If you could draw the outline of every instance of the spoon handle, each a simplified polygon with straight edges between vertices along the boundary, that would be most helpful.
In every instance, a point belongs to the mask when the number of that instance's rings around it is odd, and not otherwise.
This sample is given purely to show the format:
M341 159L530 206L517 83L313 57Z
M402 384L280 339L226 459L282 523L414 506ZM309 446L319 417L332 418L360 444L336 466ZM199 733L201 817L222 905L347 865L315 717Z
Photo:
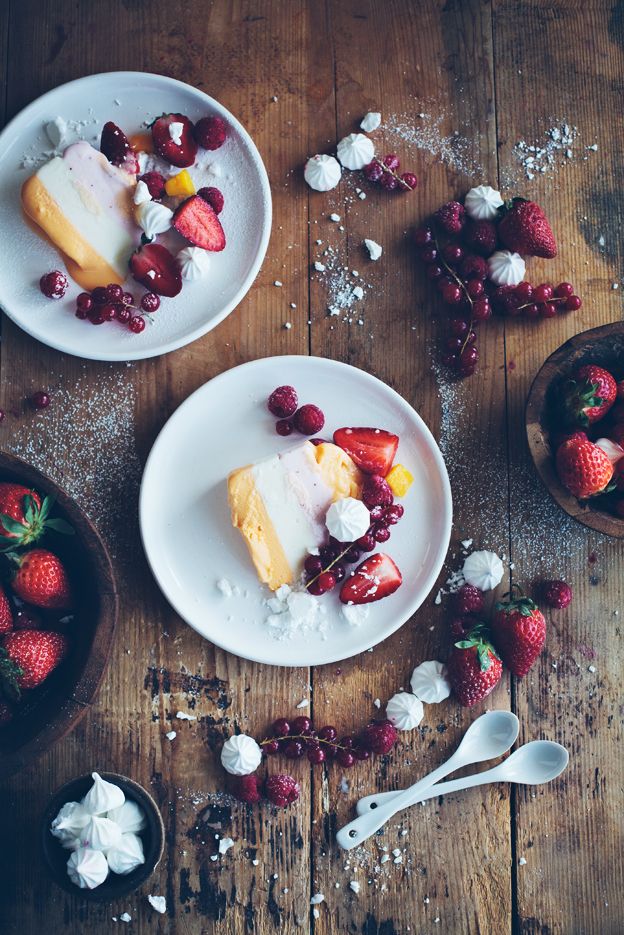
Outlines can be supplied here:
M421 800L423 792L438 781L462 765L462 761L454 753L446 762L413 785L402 791L385 804L358 817L339 830L336 835L336 840L341 848L348 850L359 845L378 830L391 818L398 812L414 803Z
M499 767L497 766L483 772L452 780L435 784L424 790L417 800L419 802L469 788L502 780L504 777L498 775ZM387 792L374 794L364 797L357 802L356 809L358 816L366 814L372 810L375 811L381 806L395 800L402 790L395 790Z

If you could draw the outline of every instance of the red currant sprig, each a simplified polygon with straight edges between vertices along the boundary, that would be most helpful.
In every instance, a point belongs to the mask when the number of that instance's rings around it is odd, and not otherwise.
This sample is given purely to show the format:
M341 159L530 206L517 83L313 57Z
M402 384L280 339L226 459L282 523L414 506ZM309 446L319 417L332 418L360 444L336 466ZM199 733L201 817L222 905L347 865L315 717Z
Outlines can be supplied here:
M96 326L115 320L124 325L135 334L139 334L144 330L146 317L151 323L151 316L160 308L160 297L152 292L145 292L141 298L140 305L136 304L134 296L130 293L124 291L122 286L113 282L105 287L96 287L90 292L82 292L77 296L75 316L81 320L87 320Z
M278 718L272 725L272 736L260 741L260 746L267 757L281 753L289 759L300 759L305 755L311 763L317 765L329 760L334 760L344 768L350 768L358 761L368 760L373 753L388 753L397 739L396 729L387 721L370 723L361 735L348 735L338 739L337 729L329 724L314 732L311 719L305 716L299 716L290 724L286 718Z
M376 157L364 167L363 172L368 181L380 184L386 191L413 191L417 186L418 180L415 174L410 172L399 174L400 160L396 154L388 154L381 160Z

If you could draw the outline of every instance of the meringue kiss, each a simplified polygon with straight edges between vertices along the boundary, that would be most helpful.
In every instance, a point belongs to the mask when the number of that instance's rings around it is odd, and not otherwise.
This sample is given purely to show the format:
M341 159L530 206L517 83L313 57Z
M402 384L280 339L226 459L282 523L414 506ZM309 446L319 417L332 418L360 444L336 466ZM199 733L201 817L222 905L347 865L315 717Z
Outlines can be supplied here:
M94 780L94 784L84 798L81 803L86 811L91 815L102 815L113 809L117 808L124 804L125 800L125 796L121 788L113 783L104 780L97 772L93 772L92 777Z
M221 761L225 770L232 775L241 776L253 773L258 767L262 759L262 752L259 746L253 738L244 734L233 735L225 742L221 752Z
M320 191L328 191L336 187L340 180L341 176L341 169L337 160L333 157L328 155L321 154L310 157L305 165L304 172L304 178L308 185L315 190Z

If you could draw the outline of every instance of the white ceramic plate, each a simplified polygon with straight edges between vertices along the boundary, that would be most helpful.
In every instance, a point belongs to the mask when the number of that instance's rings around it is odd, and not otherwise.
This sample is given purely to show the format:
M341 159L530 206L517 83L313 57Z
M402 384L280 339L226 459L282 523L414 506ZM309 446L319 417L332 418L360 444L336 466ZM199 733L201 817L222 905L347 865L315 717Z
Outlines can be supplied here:
M180 615L199 633L223 649L252 660L276 665L303 666L335 662L369 649L401 627L424 601L440 571L448 548L453 510L448 475L436 442L421 418L398 394L376 378L349 365L315 357L287 356L262 359L236 367L202 386L182 404L165 425L152 448L143 476L140 500L140 520L143 542L151 568L164 594ZM265 403L272 390L283 383L296 386L301 402L314 402L324 410L327 422L321 435L329 439L335 429L347 425L370 425L385 428L401 436L397 458L411 469L416 481L403 501L405 514L382 549L392 556L403 573L403 583L396 593L372 605L368 619L357 628L346 621L336 591L320 599L326 603L328 628L324 636L313 630L300 639L276 640L265 623L269 612L265 602L272 592L259 584L241 534L231 526L225 480L233 468L254 462L302 441L302 437L279 438ZM215 584L222 577L240 587L240 596L224 597Z
M136 72L114 72L85 77L56 88L30 104L0 133L0 238L3 254L0 266L0 306L26 332L50 346L73 355L100 360L133 360L159 355L190 343L215 327L238 305L251 286L265 256L271 228L271 194L266 170L252 139L232 114L208 95L179 81L159 75ZM96 327L74 317L75 297L81 290L73 281L64 299L55 302L44 297L37 286L42 273L64 266L58 253L26 224L21 211L20 190L25 179L53 154L43 126L58 115L72 122L68 142L82 137L98 147L102 124L111 119L129 134L146 130L143 123L164 112L182 112L195 121L205 114L219 114L228 123L229 133L225 144L214 153L197 152L205 171L189 170L197 183L215 185L223 191L226 204L220 217L228 240L225 250L213 256L209 276L197 282L186 282L176 299L164 299L152 325L136 336L116 323ZM130 277L127 288L139 297L144 289Z

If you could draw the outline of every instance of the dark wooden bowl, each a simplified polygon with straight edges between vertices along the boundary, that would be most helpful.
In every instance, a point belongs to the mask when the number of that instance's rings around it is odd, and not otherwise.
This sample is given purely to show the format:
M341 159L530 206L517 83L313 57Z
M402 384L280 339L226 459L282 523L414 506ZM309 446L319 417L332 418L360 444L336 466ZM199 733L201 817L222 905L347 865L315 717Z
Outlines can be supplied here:
M41 839L44 861L53 880L68 893L91 902L110 903L135 891L149 879L161 859L164 847L164 826L158 806L146 790L132 779L115 773L101 772L102 778L119 786L123 791L127 799L135 801L145 811L147 826L139 835L143 841L145 862L127 875L110 874L104 882L93 890L81 889L72 882L67 873L67 861L71 852L62 846L50 831L51 824L61 807L68 802L81 800L94 782L90 774L74 779L67 783L52 796L44 812L41 825Z
M43 495L53 495L56 499L55 513L68 521L76 532L72 537L53 534L42 543L58 554L68 569L77 598L75 618L70 631L72 646L67 658L41 686L26 695L12 722L0 729L0 779L20 770L42 754L77 725L93 702L104 674L113 638L118 609L117 594L112 566L107 550L95 527L78 505L45 474L14 456L0 452L0 481L15 481L35 489Z
M545 362L535 377L528 395L525 415L528 444L536 469L549 492L562 509L581 524L613 537L624 538L624 520L602 508L599 502L594 504L590 501L579 501L560 482L555 469L554 453L551 449L549 435L555 396L560 385L576 367L591 363L595 363L615 372L620 380L624 369L624 322L617 322L577 334L556 350Z

